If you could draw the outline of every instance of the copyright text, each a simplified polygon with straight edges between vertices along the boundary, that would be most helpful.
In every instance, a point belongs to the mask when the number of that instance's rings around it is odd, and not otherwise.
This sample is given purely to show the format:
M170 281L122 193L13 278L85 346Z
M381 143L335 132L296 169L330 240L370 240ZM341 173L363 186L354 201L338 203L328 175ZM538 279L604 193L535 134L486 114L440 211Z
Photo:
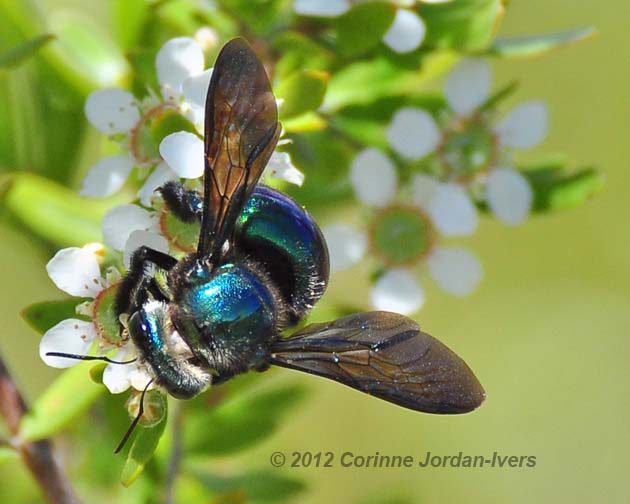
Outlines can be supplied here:
M536 455L529 455L503 454L497 451L487 454L468 454L461 451L453 454L437 454L429 451L418 455L406 454L389 454L377 452L368 454L350 451L337 452L327 451L312 452L305 451L281 452L277 451L271 454L269 460L270 464L275 467L320 468L399 468L467 468L530 469L536 467L537 459Z

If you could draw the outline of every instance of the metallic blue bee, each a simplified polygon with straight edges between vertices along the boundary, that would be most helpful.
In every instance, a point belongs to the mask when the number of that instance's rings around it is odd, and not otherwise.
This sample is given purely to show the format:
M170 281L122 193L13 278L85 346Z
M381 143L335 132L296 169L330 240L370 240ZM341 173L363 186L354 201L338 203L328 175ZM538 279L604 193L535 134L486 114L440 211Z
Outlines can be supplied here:
M235 39L226 44L217 58L207 95L205 125L205 175L203 196L173 181L159 189L169 210L184 222L201 222L198 250L181 260L143 246L133 254L129 271L122 282L117 297L117 312L128 316L129 335L138 349L139 357L152 370L155 384L176 398L190 399L211 386L250 370L265 371L271 364L330 378L361 391L414 410L433 413L464 413L479 407L486 394L466 363L439 341L421 331L415 322L401 315L385 312L358 313L329 323L309 325L286 339L280 333L303 320L325 291L329 274L328 250L320 230L310 215L297 202L280 192L257 183L277 143L281 131L274 95L262 64L244 39ZM163 270L167 281L158 283L149 266ZM141 416L141 412L120 445L119 450Z

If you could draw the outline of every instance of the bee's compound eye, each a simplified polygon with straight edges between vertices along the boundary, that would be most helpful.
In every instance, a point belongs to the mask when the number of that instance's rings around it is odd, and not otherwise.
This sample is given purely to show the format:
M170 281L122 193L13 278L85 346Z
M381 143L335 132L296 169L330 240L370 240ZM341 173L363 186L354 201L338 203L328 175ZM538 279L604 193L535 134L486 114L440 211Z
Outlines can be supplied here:
M130 334L146 333L150 329L145 318L143 315L142 311L138 311L133 314L130 318L128 324Z

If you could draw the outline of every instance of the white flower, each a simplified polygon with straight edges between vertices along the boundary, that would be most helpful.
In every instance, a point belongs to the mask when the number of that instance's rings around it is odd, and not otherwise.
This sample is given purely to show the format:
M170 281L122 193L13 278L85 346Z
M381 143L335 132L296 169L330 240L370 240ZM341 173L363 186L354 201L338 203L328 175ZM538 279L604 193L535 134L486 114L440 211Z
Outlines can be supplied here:
M194 39L185 36L168 40L157 53L156 65L161 96L152 93L140 102L127 90L114 88L97 90L90 94L86 101L85 112L89 122L100 131L113 137L126 152L120 155L107 157L98 162L91 168L82 185L81 194L90 197L104 197L113 194L122 188L135 166L146 166L153 169L138 194L146 205L152 193L161 183L178 177L191 178L170 169L159 157L156 146L146 144L148 135L142 135L142 130L150 127L151 122L162 114L173 112L184 115L194 124L200 124L203 120L206 94L213 69L204 70L204 57L202 49ZM187 168L188 172L194 170L198 178L203 172L203 162Z
M203 175L204 169L204 142L196 135L186 132L176 132L165 137L160 144L159 149L161 155L172 171L182 178L197 178ZM304 178L304 174L294 166L288 153L274 151L265 170L265 174L274 178L281 179L296 185L302 185Z
M140 246L146 246L164 253L169 253L169 244L167 239L160 234L159 217L155 212L148 211L137 205L127 204L112 208L104 217L102 223L102 229L105 242L115 250L123 252L123 260L125 267L129 267L131 256Z
M348 11L351 6L350 0L295 0L293 8L296 13L305 16L337 17Z
M374 208L375 212L367 232L339 223L324 227L323 232L328 245L332 271L351 267L364 257L369 247L371 253L387 269L374 284L371 294L371 303L375 308L409 314L419 309L425 302L425 293L414 271L415 267L425 263L434 281L443 289L453 295L462 296L470 294L482 279L483 269L475 255L463 248L438 246L436 234L446 237L468 236L474 233L478 225L477 211L463 188L453 183L442 183L426 175L415 175L411 185L412 202L400 202L396 169L387 156L377 149L370 148L359 153L351 167L351 183L358 199L367 206Z
M206 96L213 69L204 70L204 54L199 44L194 38L180 37L167 41L157 53L156 64L161 97L154 93L140 102L128 91L113 88L94 91L87 99L85 109L88 120L98 129L119 142L125 153L104 158L92 167L83 182L81 194L90 197L106 197L119 191L127 181L134 167L149 167L147 179L137 193L143 205L150 206L154 191L166 182L180 178L193 179L201 177L204 172L204 145L199 136L188 131L181 131L170 134L163 138L157 147L145 130L151 127L152 122L169 113L184 114L201 132L203 124ZM302 184L305 176L292 163L288 153L274 152L269 162L267 173L272 177L279 178L298 185ZM212 45L213 32L207 30L197 34L199 39L205 38L205 43Z
M398 0L391 0L396 9L394 19L382 39L384 43L397 53L407 53L416 50L422 43L426 34L426 26L424 22L418 15L414 8L414 2ZM294 10L297 14L305 16L332 17L338 17L351 9L352 5L360 2L349 0L294 0ZM435 3L435 0L424 0L428 3Z
M304 181L304 175L293 163L289 153L274 151L271 156L264 173L273 178L281 179L298 186L302 185Z
M157 232L159 224L157 216L152 212L146 210L137 205L131 204L127 204L114 207L104 216L102 223L102 229L105 243L117 251L123 251L131 233L136 230L151 231Z
M115 269L110 269L104 278L101 274L99 260L105 252L101 244L89 244L81 248L73 247L59 250L46 266L48 274L58 288L73 296L89 298L94 301L77 306L77 314L91 316L91 322L75 318L66 319L60 322L46 332L41 339L39 349L40 356L47 365L58 368L66 368L77 364L81 360L47 355L52 352L83 356L89 355L91 349L96 344L102 353L119 346L119 360L132 360L135 356L135 349L131 343L120 340L114 343L111 337L107 335L103 322L96 319L100 302L111 302L112 289L120 279L120 275ZM104 373L103 382L112 393L123 392L132 384L141 391L152 378L145 369L135 362L130 364L108 364Z
M383 37L383 42L393 50L398 53L407 53L416 50L422 43L426 34L426 26L424 22L418 15L415 10L411 10L400 8L396 11L394 19L388 30Z
M513 167L509 149L528 149L537 146L547 136L549 120L547 107L542 101L527 101L518 106L496 125L491 125L488 115L479 108L489 100L492 84L491 68L485 60L474 58L468 58L461 61L448 76L445 88L445 97L454 115L443 131L432 116L424 109L407 107L399 109L394 115L387 131L387 136L391 145L401 156L413 160L422 159L434 153L439 160L444 177L460 185L480 187L490 208L499 219L508 224L517 224L523 222L529 214L533 198L531 187L523 175Z

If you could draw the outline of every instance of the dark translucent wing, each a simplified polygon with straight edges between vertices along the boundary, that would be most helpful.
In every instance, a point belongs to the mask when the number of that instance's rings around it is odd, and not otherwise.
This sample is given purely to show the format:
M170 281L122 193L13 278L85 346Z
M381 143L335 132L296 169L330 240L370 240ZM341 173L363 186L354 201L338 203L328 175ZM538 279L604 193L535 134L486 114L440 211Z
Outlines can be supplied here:
M212 260L217 260L224 242L228 239L235 221L263 171L275 147L281 128L278 122L276 102L263 66L245 39L238 38L232 40L225 45L218 56L211 79L206 100L204 208L197 256L211 255Z
M468 412L478 407L485 399L485 392L473 373L463 360L443 344L428 334L421 332L419 327L413 320L398 314L386 312L371 312L351 315L328 323L310 325L286 339L279 341L272 346L271 364L303 371L331 379L380 398L411 409L431 413L452 414Z

